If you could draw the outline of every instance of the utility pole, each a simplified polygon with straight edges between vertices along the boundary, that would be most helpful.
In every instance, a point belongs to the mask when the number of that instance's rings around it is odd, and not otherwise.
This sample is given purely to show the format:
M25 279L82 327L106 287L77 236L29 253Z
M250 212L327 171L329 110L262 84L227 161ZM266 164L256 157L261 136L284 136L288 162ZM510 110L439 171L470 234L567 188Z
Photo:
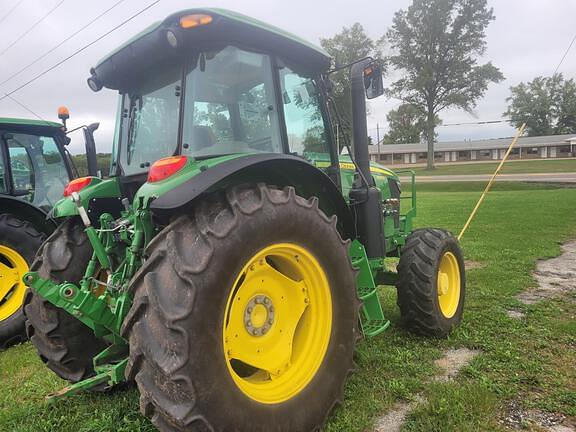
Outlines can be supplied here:
M377 146L378 158L378 162L381 161L380 146L380 138L379 129L379 125L377 122Z

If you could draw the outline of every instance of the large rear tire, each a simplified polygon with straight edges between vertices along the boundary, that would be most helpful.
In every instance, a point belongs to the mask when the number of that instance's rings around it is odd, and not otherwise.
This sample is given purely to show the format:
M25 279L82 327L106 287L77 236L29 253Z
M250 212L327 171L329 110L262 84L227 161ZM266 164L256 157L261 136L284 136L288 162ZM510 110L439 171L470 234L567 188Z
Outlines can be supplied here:
M261 185L232 188L203 200L190 216L179 216L153 240L147 249L148 259L133 280L134 304L124 323L123 334L130 341L130 357L126 378L135 380L140 391L140 409L162 431L315 431L322 427L330 411L340 400L345 380L352 368L358 321L359 302L356 295L355 274L348 255L348 243L342 240L336 228L336 218L329 219L318 208L317 199L306 200L296 195L293 188L280 190Z
M27 332L40 357L45 364L60 377L74 383L94 375L92 358L106 347L106 343L96 337L91 329L62 309L56 307L32 291L28 290L25 309ZM70 219L59 226L43 245L30 269L39 273L40 277L47 278L59 283L66 281L73 283L79 283L85 271L92 253L92 249L82 225L75 219Z
M0 351L12 345L26 340L25 319L23 308L26 287L22 280L23 275L27 272L37 252L45 238L44 234L40 232L30 223L11 214L5 213L0 215Z
M402 249L398 270L399 277L397 282L398 298L397 302L400 309L403 323L410 330L421 335L437 337L447 337L455 327L461 322L465 298L465 271L463 255L457 239L449 232L439 229L426 228L414 231L407 239L406 244Z

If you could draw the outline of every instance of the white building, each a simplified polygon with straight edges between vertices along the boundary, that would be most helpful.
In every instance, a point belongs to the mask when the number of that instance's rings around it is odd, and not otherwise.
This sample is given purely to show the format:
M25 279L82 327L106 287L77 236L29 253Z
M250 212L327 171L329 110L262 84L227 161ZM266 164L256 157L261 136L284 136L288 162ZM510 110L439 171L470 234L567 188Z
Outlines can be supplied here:
M436 162L482 161L502 159L513 138L505 138L471 141L472 140L462 141L438 142L434 146ZM568 158L576 156L576 135L562 135L531 137L520 137L508 159L531 159ZM425 163L427 158L427 143L417 143L415 144L405 144L373 145L369 147L370 157L374 161L389 165Z

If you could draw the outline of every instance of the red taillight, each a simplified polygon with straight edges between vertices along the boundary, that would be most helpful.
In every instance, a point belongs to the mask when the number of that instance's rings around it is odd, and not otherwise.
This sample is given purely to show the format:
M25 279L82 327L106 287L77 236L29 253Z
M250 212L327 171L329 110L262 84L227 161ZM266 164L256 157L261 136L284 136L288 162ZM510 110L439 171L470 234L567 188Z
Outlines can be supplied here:
M184 167L187 161L187 156L173 156L171 157L163 158L153 163L149 171L147 181L151 183L160 181L166 178L171 176L177 172Z
M74 192L78 192L90 184L92 180L92 177L83 177L72 180L66 186L64 190L63 196L65 197L69 196Z

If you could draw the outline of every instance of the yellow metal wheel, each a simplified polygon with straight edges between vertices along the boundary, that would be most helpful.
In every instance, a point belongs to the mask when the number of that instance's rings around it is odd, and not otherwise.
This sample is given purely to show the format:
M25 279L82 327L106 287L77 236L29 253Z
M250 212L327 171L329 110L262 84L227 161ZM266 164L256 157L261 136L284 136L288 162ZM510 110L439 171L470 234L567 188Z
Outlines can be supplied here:
M22 280L23 275L29 270L28 262L15 250L5 245L0 245L0 321L6 320L21 309L23 303L26 287Z
M458 309L460 298L461 276L457 258L453 253L448 251L443 254L439 266L437 278L438 301L442 314L447 318L452 318Z
M332 306L331 291L325 272L316 258L303 247L290 243L277 243L262 249L247 261L235 281L227 302L223 328L223 346L229 372L237 386L250 398L264 404L281 403L294 397L308 385L320 368L329 345L332 326Z

